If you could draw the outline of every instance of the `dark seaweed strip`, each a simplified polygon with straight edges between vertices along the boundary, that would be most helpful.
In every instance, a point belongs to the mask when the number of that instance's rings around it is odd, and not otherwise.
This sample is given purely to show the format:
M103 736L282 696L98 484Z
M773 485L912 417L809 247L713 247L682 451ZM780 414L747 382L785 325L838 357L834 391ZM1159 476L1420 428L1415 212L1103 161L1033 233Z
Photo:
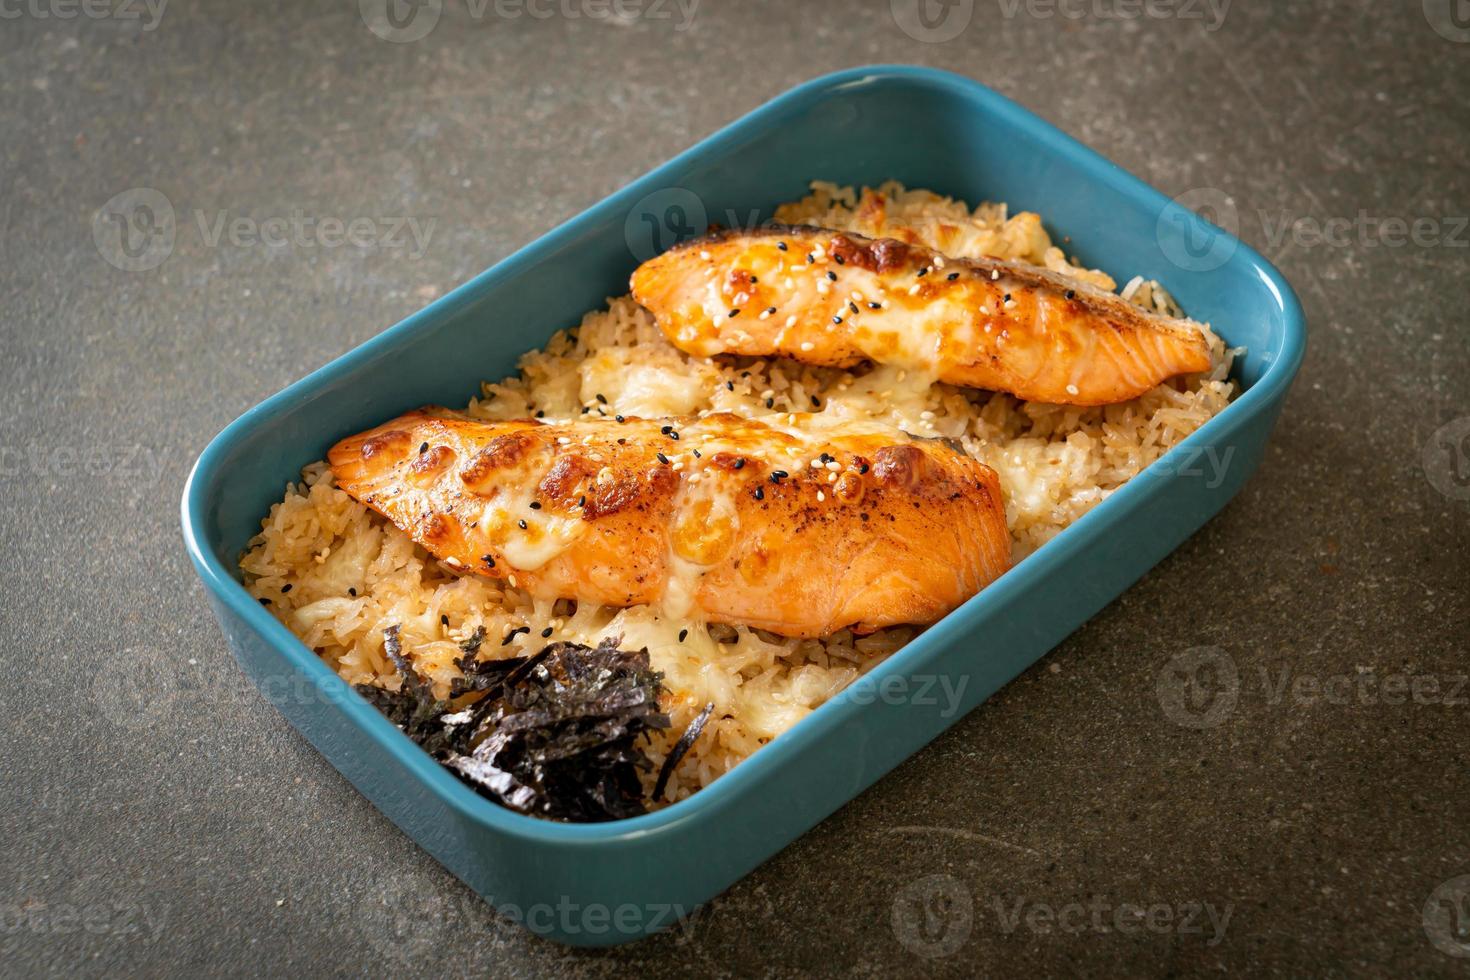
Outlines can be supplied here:
M398 693L363 684L357 690L413 740L480 793L509 808L541 817L572 821L603 821L642 814L648 810L640 774L653 768L644 747L652 733L668 729L670 718L659 709L663 675L651 669L647 651L625 652L617 649L620 638L609 638L595 648L569 643L551 644L532 656L480 661L477 655L484 638L483 628L461 643L462 656L454 661L464 675L451 685L451 698L479 695L467 708L451 712L449 701L433 698L432 685L415 671L403 651L399 627L385 629L385 650L404 680Z
M654 799L662 799L666 786L676 767L702 732L715 706L711 701L690 724L667 756L660 770L652 795Z

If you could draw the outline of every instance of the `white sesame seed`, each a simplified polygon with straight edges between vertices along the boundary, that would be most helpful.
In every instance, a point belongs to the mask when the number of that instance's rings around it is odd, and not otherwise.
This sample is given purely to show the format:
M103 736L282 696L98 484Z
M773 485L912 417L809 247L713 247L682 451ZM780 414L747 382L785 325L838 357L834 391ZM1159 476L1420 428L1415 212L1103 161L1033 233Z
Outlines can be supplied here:
M725 319L724 314L716 314L712 319L712 323L715 327L719 327Z
M1079 388L1074 384L1068 384L1066 387L1066 391L1071 395L1075 396L1079 394Z
M908 293L910 295L916 295L920 291L922 284L917 282L909 288Z
M936 417L934 412L930 410L925 410L920 413L920 418L926 420L930 420Z
M707 260L711 258L711 253L706 250L701 250L698 256L702 259Z
M771 317L771 313L769 309L764 310L759 314L758 319L763 321Z
M840 470L840 464L835 461L830 461L825 464L827 470L834 471L834 472Z
M785 326L788 328L795 326L797 322L798 317L794 314L789 316L785 322Z
M819 503L825 500L825 495L823 491L819 490L816 496Z
M808 352L814 349L815 346L813 342L807 341L800 344L800 349L804 352Z

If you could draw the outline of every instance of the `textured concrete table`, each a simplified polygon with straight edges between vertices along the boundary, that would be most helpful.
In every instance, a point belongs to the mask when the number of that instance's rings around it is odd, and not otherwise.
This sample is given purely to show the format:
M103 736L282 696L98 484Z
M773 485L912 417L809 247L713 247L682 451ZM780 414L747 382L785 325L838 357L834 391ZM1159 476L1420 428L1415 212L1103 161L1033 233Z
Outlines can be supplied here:
M988 0L913 8L913 4L625 4L618 19L596 0L428 3L386 16L384 0L270 3L17 0L0 4L2 539L3 749L0 764L0 973L362 973L386 969L457 975L1056 973L1463 973L1470 925L1469 690L1470 344L1464 285L1470 266L1470 31L1444 1L1350 4ZM180 546L176 503L190 463L209 438L242 410L405 315L730 119L813 74L882 60L956 69L1014 97L1172 195L1193 191L1279 264L1301 294L1314 329L1307 361L1262 470L1229 508L1132 590L991 702L671 934L609 952L570 952L506 926L365 802L242 678L212 620ZM171 250L120 249L119 229L97 209L129 188L151 188L172 208ZM1228 683L1202 728L1168 693L1200 656ZM354 244L322 219L366 219ZM423 235L391 227L411 215Z

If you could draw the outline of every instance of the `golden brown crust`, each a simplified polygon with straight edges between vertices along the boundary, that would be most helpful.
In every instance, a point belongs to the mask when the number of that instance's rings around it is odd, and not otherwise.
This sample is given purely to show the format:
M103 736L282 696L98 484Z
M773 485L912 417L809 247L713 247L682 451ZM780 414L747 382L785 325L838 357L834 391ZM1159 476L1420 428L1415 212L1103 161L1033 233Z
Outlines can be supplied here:
M1006 391L1028 400L1084 405L1108 404L1133 398L1171 376L1210 368L1208 344L1198 325L1149 313L1113 294L1026 263L947 257L921 245L811 227L775 225L747 231L721 231L678 246L638 267L631 280L633 296L654 314L662 331L680 348L695 355L785 356L822 366L849 367L865 359L913 368L954 384Z
M672 614L753 625L794 636L818 636L849 626L864 631L895 623L932 623L1009 567L1009 540L995 472L938 440L917 440L887 427L794 415L754 421L727 414L688 418L543 424L480 422L435 408L411 413L334 445L328 457L339 486L404 529L429 551L454 567L513 582L536 593L616 605L661 602Z

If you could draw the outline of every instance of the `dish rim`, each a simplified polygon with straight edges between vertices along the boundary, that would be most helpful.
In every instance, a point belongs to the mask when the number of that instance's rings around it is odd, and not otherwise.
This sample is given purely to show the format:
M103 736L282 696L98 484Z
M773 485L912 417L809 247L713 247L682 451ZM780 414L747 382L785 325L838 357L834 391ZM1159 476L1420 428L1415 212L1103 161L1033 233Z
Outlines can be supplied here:
M207 539L209 496L205 493L238 443L258 427L290 413L310 401L325 383L354 371L474 301L486 289L511 279L576 237L587 220L625 211L647 194L675 184L670 179L692 160L722 153L748 130L763 127L793 106L847 89L897 79L977 100L987 111L1034 137L1048 154L1066 156L1091 179L1158 210L1178 206L1161 192L1025 108L976 81L947 71L912 65L877 64L825 74L791 88L725 126L545 233L444 295L245 411L210 441L191 469L181 501L182 529L188 555L207 590L297 670L366 737L375 741L443 805L463 817L519 840L558 845L586 846L630 840L705 819L733 804L808 743L855 718L870 705L853 701L854 682L711 784L674 804L641 816L600 823L561 823L517 813L478 794L401 732L252 596L213 552ZM1282 318L1281 345L1259 379L1205 424L1020 563L862 676L880 684L887 676L903 676L934 650L956 639L982 609L1012 602L1088 542L1084 529L1107 524L1146 492L1144 476L1203 446L1208 446L1285 391L1294 379L1305 350L1305 320L1298 298L1279 271L1253 248L1229 232L1209 224L1212 233L1225 236L1274 297Z

